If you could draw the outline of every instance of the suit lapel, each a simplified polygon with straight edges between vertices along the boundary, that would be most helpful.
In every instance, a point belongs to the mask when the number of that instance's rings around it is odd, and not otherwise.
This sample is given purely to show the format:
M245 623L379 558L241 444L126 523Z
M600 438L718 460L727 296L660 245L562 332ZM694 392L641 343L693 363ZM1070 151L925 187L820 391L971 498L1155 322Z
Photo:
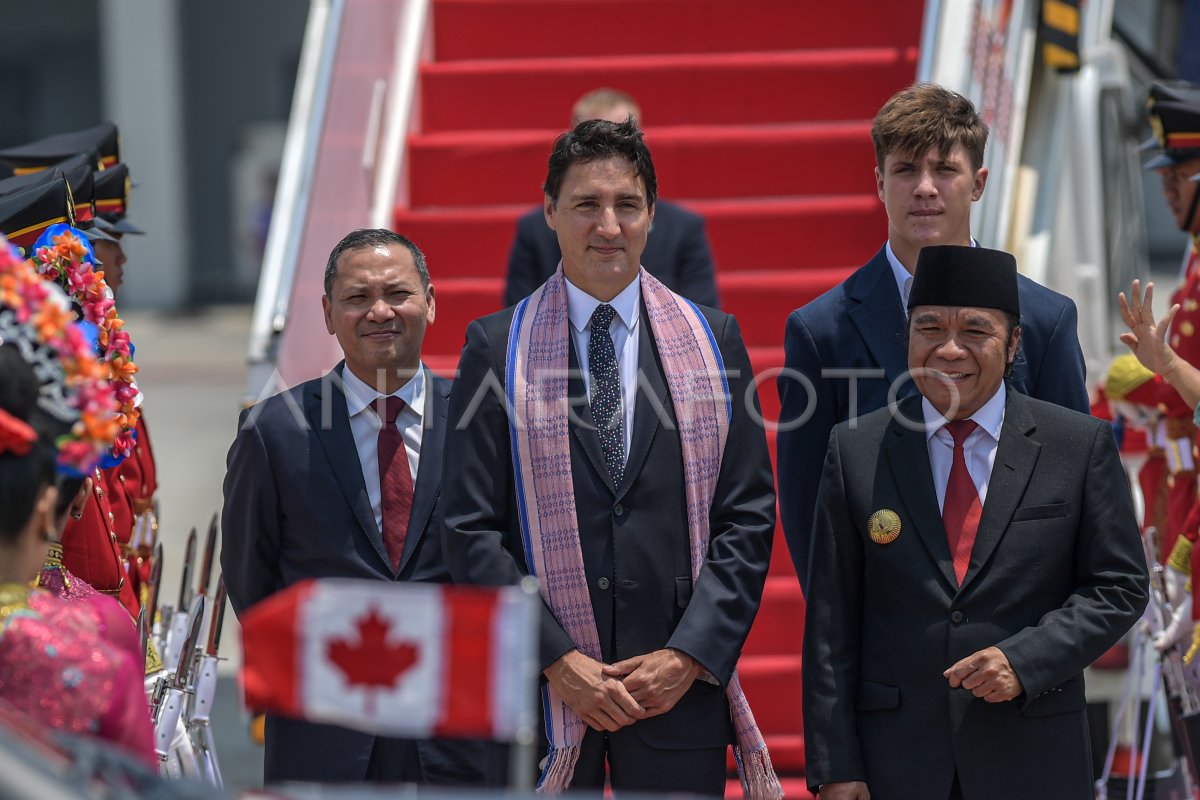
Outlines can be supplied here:
M638 372L639 385L635 393L635 407L630 447L621 484L618 488L617 499L624 495L633 484L644 465L652 442L664 415L669 415L671 400L653 342L648 318L643 307L639 323Z
M615 496L617 491L605 462L597 430L591 410L587 392L575 350L573 338L569 341L568 388L567 386L568 401L571 405L569 413L571 422L569 427L581 446L594 471Z
M888 428L885 451L895 486L920 539L937 565L942 578L951 593L957 592L958 586L933 483L925 433L893 419ZM915 397L902 402L899 416L909 420L922 420L920 400Z
M341 386L341 371L344 367L344 362L329 373L306 394L305 414L324 450L334 476L363 531L384 563L390 565L381 533L378 528L363 477L361 465L350 427L346 399ZM329 409L324 415L323 408Z
M1005 417L988 485L988 489L970 562L962 587L966 589L990 558L1002 538L1030 480L1040 453L1041 445L1028 436L1036 427L1025 398L1017 392L1008 388Z
M907 370L907 360L903 338L905 321L900 298L886 254L882 248L870 262L855 275L853 284L848 287L847 294L855 302L848 310L848 314L875 361L884 370L887 381L891 384ZM916 391L910 387L909 392Z
M415 483L412 507L403 550L397 574L402 574L426 529L440 491L443 459L443 450L448 404L448 385L436 379L432 372L425 369L425 400L423 412L423 427L417 478Z

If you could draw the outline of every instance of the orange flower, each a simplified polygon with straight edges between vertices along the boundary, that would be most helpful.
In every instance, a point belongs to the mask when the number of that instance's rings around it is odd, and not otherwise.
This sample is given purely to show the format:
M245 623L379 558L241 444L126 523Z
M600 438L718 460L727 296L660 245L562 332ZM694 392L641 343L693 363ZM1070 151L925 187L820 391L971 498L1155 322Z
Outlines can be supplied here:
M35 316L35 326L40 336L45 340L52 340L56 333L73 322L73 313L53 303L44 303Z
M122 356L117 356L109 362L112 373L115 379L122 379L127 381L131 381L133 375L137 373L138 369L135 363Z
M82 415L84 429L89 437L105 441L110 441L115 438L120 431L119 421L114 417L106 418L90 413L86 413Z

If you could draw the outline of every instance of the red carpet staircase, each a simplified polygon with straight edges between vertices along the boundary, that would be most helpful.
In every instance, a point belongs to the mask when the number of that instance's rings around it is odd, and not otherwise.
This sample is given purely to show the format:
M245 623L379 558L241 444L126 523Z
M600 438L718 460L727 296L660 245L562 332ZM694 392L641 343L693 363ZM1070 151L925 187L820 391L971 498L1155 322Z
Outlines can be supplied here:
M607 85L630 93L642 104L662 195L704 213L717 264L722 307L738 317L757 372L781 366L786 314L829 288L870 257L885 239L886 221L874 189L869 121L885 98L914 79L923 3L917 0L875 4L869 12L818 0L502 0L433 0L434 60L422 65L420 131L409 140L407 207L396 209L395 226L425 249L438 294L438 319L425 338L429 365L450 375L456 363L469 320L498 309L508 251L518 215L539 201L550 143L565 126L574 100L587 90ZM741 661L741 675L789 797L805 797L800 678L803 601L779 530L763 604ZM778 418L778 401L773 378L759 386L766 419Z

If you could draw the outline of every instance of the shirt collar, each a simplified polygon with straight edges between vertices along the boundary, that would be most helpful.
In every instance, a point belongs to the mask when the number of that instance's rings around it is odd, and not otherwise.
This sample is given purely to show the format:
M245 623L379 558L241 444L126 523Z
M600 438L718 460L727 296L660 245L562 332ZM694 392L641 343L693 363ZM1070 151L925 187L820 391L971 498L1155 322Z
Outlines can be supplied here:
M579 332L585 331L595 310L602 302L575 285L567 278L566 285L569 318L572 325ZM630 284L608 303L614 310L627 329L632 330L640 309L640 270Z
M1006 398L1006 383L1002 380L997 390L990 399L973 414L969 418L977 423L978 427L988 433L998 443L1004 419ZM926 430L926 437L927 441L945 426L948 422L932 405L928 400L922 397L922 406Z
M347 366L343 366L341 373L347 404L348 417L353 418L370 406L374 405L380 393L356 376ZM407 406L420 417L423 417L425 393L425 365L419 362L419 368L410 380L399 389L394 395L404 400Z
M906 310L913 277L898 259L888 240L885 244L885 254L891 268L901 300L902 305Z

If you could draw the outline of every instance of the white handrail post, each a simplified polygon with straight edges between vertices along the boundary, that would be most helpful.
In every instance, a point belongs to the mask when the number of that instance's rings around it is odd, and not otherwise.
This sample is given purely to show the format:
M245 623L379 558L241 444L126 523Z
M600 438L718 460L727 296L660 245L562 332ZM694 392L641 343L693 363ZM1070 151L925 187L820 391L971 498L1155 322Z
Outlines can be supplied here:
M249 372L248 397L260 398L275 372L274 353L278 337L286 321L301 239L298 228L303 223L310 199L316 152L326 111L330 79L346 0L311 0L272 213L263 259L251 330L248 352Z
M413 118L420 60L428 21L429 0L406 0L397 33L396 53L386 107L384 131L371 203L370 222L372 227L391 229L398 190L404 164L405 144Z

